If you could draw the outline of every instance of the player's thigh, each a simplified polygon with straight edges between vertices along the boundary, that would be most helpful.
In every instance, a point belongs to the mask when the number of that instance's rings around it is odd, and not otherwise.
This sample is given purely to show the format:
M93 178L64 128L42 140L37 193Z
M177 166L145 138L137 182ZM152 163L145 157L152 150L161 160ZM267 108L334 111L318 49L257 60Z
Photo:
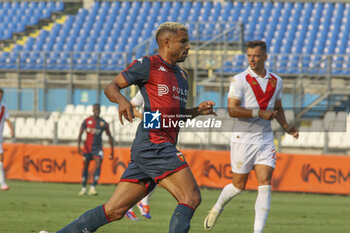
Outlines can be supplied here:
M256 178L257 178L258 186L265 185L271 185L271 182L274 169L273 167L266 165L255 165L255 169L254 167Z
M270 185L271 183L272 175L275 167L276 161L276 153L275 148L273 144L266 144L262 145L257 157L256 158L255 165L254 169L257 177L258 185Z
M96 167L97 167L101 166L102 160L103 159L99 156L93 156L93 160L95 161Z
M105 209L107 214L111 220L115 220L119 219L124 216L127 211L141 200L147 193L144 182L141 181L137 183L127 182L120 182L117 187L115 191L107 203L106 202Z
M166 177L159 181L159 185L163 187L170 193L171 193L178 202L187 204L194 208L195 208L200 204L201 200L201 196L199 188L195 179L189 167L186 167Z
M233 172L232 173L232 184L237 188L241 190L245 190L246 184L248 179L249 173L245 174L240 174Z

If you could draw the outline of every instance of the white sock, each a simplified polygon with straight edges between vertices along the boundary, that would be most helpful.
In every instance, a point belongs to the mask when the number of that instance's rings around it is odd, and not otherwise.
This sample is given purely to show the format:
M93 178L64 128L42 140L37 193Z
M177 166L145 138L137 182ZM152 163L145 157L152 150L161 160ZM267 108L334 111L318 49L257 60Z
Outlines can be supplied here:
M143 206L146 205L150 205L148 204L149 198L150 193L149 195L148 193L148 195L144 197L141 201L141 202Z
M149 198L153 192L154 190L154 189L149 193L147 193L149 194L145 196L141 201L142 205L149 205Z
M214 204L214 209L219 212L222 211L222 210L227 203L234 197L242 192L242 190L241 190L236 187L231 183L227 185L226 185L222 191L215 205Z
M255 205L255 216L254 229L254 233L262 233L263 230L269 213L271 200L271 185L261 185L263 186L258 186L258 194Z
M6 184L5 181L5 175L3 167L3 162L0 162L0 185L5 185Z

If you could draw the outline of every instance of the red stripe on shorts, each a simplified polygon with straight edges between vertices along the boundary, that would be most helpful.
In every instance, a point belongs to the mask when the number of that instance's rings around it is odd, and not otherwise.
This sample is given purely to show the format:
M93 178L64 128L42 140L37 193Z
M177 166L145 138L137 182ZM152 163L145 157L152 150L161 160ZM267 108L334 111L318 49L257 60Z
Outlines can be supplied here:
M188 167L188 164L185 164L181 166L172 171L165 172L164 174L155 178L155 182L158 183L158 181L173 173L178 171L184 168Z

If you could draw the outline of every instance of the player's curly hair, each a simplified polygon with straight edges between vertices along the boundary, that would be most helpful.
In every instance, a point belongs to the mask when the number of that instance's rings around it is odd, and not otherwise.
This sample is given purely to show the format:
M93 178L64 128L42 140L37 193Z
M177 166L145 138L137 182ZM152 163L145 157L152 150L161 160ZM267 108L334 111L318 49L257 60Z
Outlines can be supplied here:
M267 50L267 46L265 42L266 41L256 40L254 41L248 41L247 44L247 48L254 48L259 46L263 49L262 50L266 52Z
M176 22L164 22L166 23L162 23L158 28L155 35L157 43L159 42L158 40L160 35L164 32L169 32L176 33L180 30L188 32L188 28L184 25Z

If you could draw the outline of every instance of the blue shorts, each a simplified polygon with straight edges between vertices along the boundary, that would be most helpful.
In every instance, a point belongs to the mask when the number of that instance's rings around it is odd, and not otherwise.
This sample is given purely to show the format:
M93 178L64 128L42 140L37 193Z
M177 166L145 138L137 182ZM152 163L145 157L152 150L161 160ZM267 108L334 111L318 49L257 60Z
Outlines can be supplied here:
M142 180L148 181L149 179L151 187L167 176L188 166L187 162L181 152L177 150L173 144L167 142L165 143L157 144L153 144L153 143L137 147L132 148L131 153L131 161L121 177L121 182L134 182L136 183Z
M101 159L102 161L103 157L103 151L101 150L97 151L94 151L90 153L83 153L84 161L88 161L93 160L93 157L97 157Z

